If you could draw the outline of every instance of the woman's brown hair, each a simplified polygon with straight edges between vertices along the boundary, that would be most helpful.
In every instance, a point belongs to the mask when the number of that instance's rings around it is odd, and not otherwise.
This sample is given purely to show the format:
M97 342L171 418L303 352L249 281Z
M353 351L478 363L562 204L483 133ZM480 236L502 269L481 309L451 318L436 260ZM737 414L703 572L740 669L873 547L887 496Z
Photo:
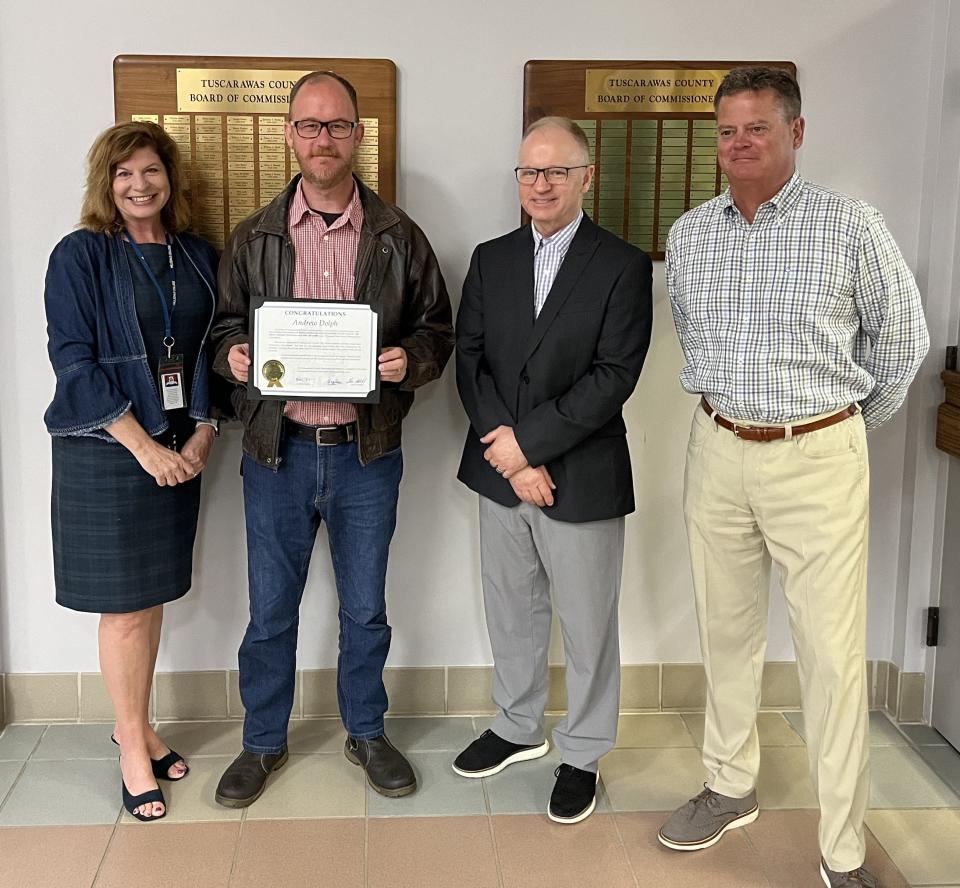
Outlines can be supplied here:
M149 148L155 151L164 165L169 180L171 195L161 212L161 220L165 229L173 235L189 228L191 217L190 207L184 184L184 174L176 142L158 125L151 122L129 122L112 126L99 135L88 153L86 189L82 206L80 226L101 233L117 233L125 226L114 199L112 187L117 166L128 159L140 148Z

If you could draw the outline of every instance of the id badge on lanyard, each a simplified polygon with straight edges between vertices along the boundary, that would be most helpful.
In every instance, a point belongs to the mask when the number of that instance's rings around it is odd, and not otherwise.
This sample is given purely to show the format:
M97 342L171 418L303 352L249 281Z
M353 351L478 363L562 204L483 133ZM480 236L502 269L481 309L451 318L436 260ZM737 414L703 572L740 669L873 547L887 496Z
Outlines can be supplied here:
M171 287L171 305L168 309L164 291L140 248L128 232L124 233L145 270L159 297L164 321L164 334L163 343L166 353L160 355L158 362L158 386L164 411L185 407L183 353L172 353L175 342L172 333L172 317L177 301L176 279L171 236L167 234L166 239Z

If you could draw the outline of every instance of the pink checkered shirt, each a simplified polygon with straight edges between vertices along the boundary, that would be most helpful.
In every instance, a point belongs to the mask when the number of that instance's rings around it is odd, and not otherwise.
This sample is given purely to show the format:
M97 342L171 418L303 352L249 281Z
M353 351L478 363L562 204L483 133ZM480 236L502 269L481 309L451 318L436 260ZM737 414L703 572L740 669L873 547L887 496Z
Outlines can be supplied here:
M290 203L288 218L288 227L295 254L293 289L293 297L354 301L354 272L363 213L358 191L355 186L352 200L345 212L332 226L328 227L322 217L310 209L303 193L301 180ZM307 425L339 425L356 421L356 408L352 403L291 401L285 405L284 415L293 421Z

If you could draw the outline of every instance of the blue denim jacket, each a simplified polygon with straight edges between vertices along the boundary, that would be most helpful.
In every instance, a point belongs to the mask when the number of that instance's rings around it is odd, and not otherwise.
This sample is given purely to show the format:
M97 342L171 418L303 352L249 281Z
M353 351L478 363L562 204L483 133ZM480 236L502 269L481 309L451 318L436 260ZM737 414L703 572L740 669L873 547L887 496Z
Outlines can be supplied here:
M49 356L56 375L56 391L43 417L48 431L52 436L91 436L114 442L114 438L102 429L130 410L151 437L166 431L169 424L160 399L156 381L150 371L136 314L131 267L120 237L80 229L64 237L51 254L44 291ZM215 307L217 254L215 248L200 237L184 233L176 237L181 253L188 258L209 290L211 323ZM207 347L208 325L196 366L189 402L189 417L207 420L211 415Z

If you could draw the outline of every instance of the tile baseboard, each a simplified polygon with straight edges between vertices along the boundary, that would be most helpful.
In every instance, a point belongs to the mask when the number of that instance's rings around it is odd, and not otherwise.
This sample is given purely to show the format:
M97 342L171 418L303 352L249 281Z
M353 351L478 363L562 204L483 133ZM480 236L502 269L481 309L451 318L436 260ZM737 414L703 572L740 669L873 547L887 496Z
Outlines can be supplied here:
M99 673L0 673L0 729L5 723L98 722L112 721L112 708ZM429 667L387 667L384 676L393 715L487 714L495 711L490 699L492 666L437 666ZM242 719L243 713L237 670L158 672L149 704L151 718L162 720L205 720ZM703 711L706 697L705 674L701 663L664 663L656 664L623 664L621 676L621 712L640 712ZM904 723L922 722L924 673L903 673L889 661L868 661L869 705ZM338 716L335 669L298 670L292 717ZM796 662L767 662L763 679L761 709L798 711L801 707ZM562 712L566 705L564 665L551 665L547 712Z

